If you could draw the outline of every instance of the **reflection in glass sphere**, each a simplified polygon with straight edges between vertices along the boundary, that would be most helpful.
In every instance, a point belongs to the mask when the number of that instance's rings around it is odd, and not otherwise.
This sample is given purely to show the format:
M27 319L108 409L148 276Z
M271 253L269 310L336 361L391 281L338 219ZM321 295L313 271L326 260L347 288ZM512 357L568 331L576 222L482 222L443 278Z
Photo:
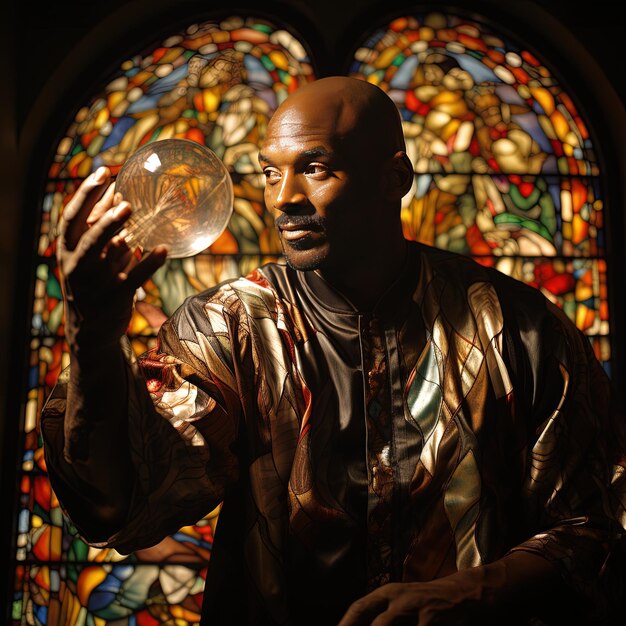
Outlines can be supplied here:
M129 156L117 176L115 187L132 206L132 214L121 232L129 245L147 251L160 244L167 246L169 258L188 257L203 251L217 239L225 229L233 212L234 193L231 179L225 164L208 148L188 139L164 139L146 144Z

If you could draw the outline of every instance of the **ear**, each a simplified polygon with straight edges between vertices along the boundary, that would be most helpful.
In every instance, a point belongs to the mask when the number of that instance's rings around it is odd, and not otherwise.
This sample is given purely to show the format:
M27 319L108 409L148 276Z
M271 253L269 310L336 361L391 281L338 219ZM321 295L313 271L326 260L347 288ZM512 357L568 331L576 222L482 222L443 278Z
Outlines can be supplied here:
M397 151L391 159L388 180L388 193L392 194L399 199L405 196L411 188L414 178L414 171L413 166L405 151Z

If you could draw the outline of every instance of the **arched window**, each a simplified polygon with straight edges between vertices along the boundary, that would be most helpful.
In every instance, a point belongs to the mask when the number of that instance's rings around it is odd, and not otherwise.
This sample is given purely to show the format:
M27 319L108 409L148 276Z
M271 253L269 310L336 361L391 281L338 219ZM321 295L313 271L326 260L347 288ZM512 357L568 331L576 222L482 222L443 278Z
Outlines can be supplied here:
M477 260L534 286L562 308L592 342L598 357L610 372L610 354L603 205L598 163L590 135L573 99L549 67L526 46L496 32L490 25L457 15L434 12L417 15L403 15L376 29L357 47L348 73L382 87L396 103L402 115L408 153L416 170L414 188L403 201L405 237L472 256Z
M154 547L123 557L114 550L89 548L65 518L48 482L37 424L38 415L62 368L69 363L64 337L62 296L55 259L55 230L62 211L82 180L101 165L107 165L115 175L129 154L145 143L171 137L185 138L212 148L226 164L234 184L234 211L226 232L204 252L191 258L170 260L141 288L128 333L137 354L153 344L159 326L185 296L251 269L266 260L279 258L281 252L270 217L263 204L263 178L256 157L268 120L277 105L301 84L316 78L305 46L291 32L266 19L236 16L193 24L124 60L96 95L79 110L57 146L43 198L32 322L31 371L24 428L25 433L16 555L18 565L14 614L32 615L32 623L96 623L97 618L139 624L198 622L206 567L218 513L217 509L192 527L184 528Z
M236 187L234 213L227 230L211 247L195 257L169 260L141 289L129 331L136 354L152 346L160 324L187 296L280 256L280 248L265 204L256 153L272 111L293 90L316 77L314 51L287 26L262 18L225 15L222 19L191 24L130 55L102 82L100 90L79 108L58 143L48 174L41 209L32 318L31 359L22 428L20 499L15 547L16 575L13 617L29 624L98 624L115 620L117 624L198 623L206 567L219 510L153 547L124 557L114 550L89 548L64 516L47 479L37 419L61 369L69 363L64 337L61 289L54 259L54 233L60 214L82 180L103 163L117 173L127 156L143 143L170 137L183 137L209 146L225 161ZM402 203L405 236L471 256L535 286L560 305L593 342L597 354L610 371L609 329L601 172L591 139L574 97L536 52L491 24L450 13L431 13L398 15L355 41L350 65L332 69L376 83L392 96L402 115L409 154L415 169L415 184Z

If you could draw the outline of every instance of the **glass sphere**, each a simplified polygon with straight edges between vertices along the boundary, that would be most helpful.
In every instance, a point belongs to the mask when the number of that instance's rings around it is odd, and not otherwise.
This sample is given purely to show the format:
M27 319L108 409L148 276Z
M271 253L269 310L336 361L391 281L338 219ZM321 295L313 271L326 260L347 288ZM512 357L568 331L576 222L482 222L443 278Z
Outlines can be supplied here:
M132 214L121 232L128 244L146 251L160 244L168 247L168 257L177 258L192 256L206 249L220 236L225 229L233 212L234 195L232 181L228 171L217 155L207 147L188 139L164 139L145 144L129 156L117 175L115 187L132 206Z

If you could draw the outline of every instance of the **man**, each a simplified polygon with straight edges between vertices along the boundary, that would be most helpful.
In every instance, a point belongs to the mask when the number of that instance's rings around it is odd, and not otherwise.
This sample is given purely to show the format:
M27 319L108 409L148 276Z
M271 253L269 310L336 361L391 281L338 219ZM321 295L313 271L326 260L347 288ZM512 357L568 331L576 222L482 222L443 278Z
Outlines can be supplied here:
M87 541L127 552L154 544L181 526L193 523L223 501L205 592L206 624L302 625L524 623L533 618L572 624L583 613L588 621L607 615L606 564L620 536L619 473L611 488L620 427L608 409L608 383L585 338L539 292L463 258L403 239L399 204L413 182L397 109L383 91L359 79L329 76L299 89L278 108L269 124L259 160L266 177L265 201L274 214L288 266L270 265L187 300L162 328L158 348L135 361L124 337L136 288L166 259L161 246L137 262L116 232L133 210L107 186L107 171L99 171L85 181L66 208L57 252L65 288L66 329L72 360L43 411L42 429L50 478L59 499Z

